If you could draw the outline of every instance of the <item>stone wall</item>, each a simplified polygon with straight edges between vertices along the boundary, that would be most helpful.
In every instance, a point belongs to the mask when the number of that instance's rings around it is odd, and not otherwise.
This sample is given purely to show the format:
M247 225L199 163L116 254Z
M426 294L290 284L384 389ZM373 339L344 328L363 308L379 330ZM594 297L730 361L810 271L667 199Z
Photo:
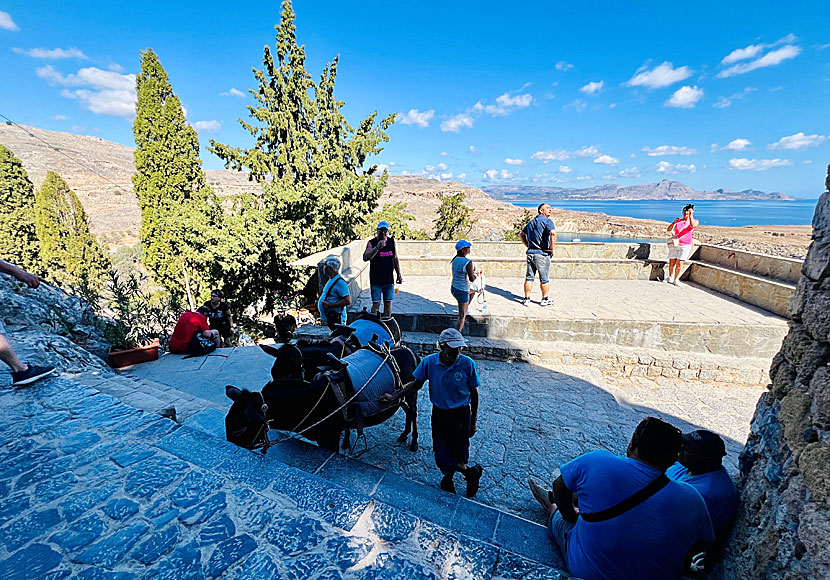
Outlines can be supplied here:
M830 191L819 199L813 222L813 238L790 309L790 330L770 369L772 383L759 402L752 422L750 438L740 458L741 472L739 484L741 503L737 520L725 552L723 567L715 576L719 578L788 580L830 578Z
M692 258L697 260L752 274L757 276L779 280L783 282L795 283L800 279L803 261L795 259L744 251L721 246L703 244L700 247Z

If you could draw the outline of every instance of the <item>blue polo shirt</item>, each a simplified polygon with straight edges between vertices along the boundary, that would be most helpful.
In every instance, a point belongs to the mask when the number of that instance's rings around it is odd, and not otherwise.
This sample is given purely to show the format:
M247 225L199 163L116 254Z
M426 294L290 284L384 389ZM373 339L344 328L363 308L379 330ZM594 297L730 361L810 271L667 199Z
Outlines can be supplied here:
M707 508L702 497L693 487L670 480L665 487L639 505L620 515L606 521L590 523L580 518L569 534L567 546L569 571L575 576L586 580L661 580L681 578L684 559L695 542L712 542L715 538ZM561 475L567 488L578 494L580 512L594 513L608 509L634 494L661 474L659 470L635 459L621 457L604 450L595 450L587 453L561 466Z
M672 480L688 484L695 488L704 499L715 531L719 537L728 531L735 517L738 503L737 492L734 483L725 468L721 466L720 470L697 475L690 475L686 467L677 462L666 471L666 475Z
M326 325L328 322L326 316L325 310L322 306L322 302L326 301L331 303L339 301L350 295L349 287L341 275L337 275L327 281L322 291L317 303L318 309L322 324ZM347 317L346 308L341 306L340 313L340 324L346 324Z
M413 373L413 377L419 381L428 381L430 398L433 405L439 408L447 410L461 407L470 403L471 397L471 391L479 388L481 384L475 363L471 358L462 354L453 364L448 367L441 362L439 353L434 353L422 359Z
M544 254L551 249L550 237L555 228L554 222L549 218L541 214L539 214L529 222L523 229L527 243L527 254Z

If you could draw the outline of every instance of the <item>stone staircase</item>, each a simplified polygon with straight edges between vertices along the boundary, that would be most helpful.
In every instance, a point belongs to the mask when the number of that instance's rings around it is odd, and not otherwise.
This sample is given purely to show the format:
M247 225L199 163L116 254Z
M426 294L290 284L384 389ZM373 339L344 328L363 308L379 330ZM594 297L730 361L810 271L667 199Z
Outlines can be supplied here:
M224 440L224 412L210 407L189 414L181 424L130 405L102 391L123 389L126 384L115 377L77 376L87 382L99 382L96 389L66 378L47 379L22 391L0 386L0 440L0 577L6 580L29 578L129 579L232 578L236 580L269 578L368 579L395 578L565 579L560 556L548 539L544 526L290 438L264 454L238 448ZM148 397L135 402L156 405Z

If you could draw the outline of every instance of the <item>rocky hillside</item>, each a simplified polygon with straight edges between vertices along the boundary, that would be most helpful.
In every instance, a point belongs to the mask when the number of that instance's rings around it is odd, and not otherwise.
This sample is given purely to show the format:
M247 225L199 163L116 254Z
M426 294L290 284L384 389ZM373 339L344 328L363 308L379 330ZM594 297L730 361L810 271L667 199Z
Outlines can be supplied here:
M485 187L484 191L497 199L512 200L518 199L563 200L690 200L791 200L794 199L780 192L768 193L751 189L736 191L721 189L700 192L683 183L667 179L656 183L623 186L615 184L608 184L586 188L570 188L527 186L513 186L505 185Z

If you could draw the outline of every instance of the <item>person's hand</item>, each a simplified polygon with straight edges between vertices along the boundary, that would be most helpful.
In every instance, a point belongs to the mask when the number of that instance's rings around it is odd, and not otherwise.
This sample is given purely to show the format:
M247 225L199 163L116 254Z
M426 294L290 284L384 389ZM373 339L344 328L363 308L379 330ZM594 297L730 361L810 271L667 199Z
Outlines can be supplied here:
M17 269L19 270L13 273L15 278L24 283L30 288L37 288L42 280L42 279L35 275L25 271L21 269Z
M329 308L331 307L331 303L327 301L324 301L320 304L325 308Z
M401 284L403 283L403 279L402 276L398 275L396 281L397 284Z
M385 238L387 237L383 237L378 241L377 248L381 248L385 247L387 239Z
M476 422L471 422L469 433L469 437L471 438L476 434L477 430L477 426Z

